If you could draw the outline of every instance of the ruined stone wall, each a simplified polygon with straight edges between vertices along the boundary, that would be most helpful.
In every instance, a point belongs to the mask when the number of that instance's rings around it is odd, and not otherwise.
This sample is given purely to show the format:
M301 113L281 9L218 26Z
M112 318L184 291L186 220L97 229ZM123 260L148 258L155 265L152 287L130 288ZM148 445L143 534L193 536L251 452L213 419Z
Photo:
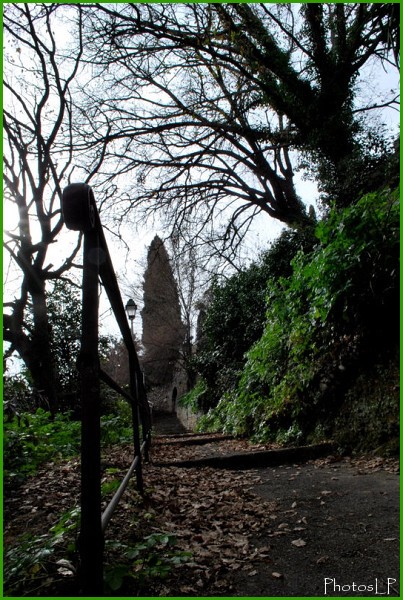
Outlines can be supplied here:
M186 429L192 432L196 430L198 420L202 415L202 413L194 413L189 407L185 407L178 405L177 407L176 414L178 419Z
M154 387L147 394L148 399L153 405L153 410L156 412L160 412L171 413L176 412L178 405L178 401L181 396L187 392L187 376L185 371L178 367L175 369L172 382L163 386Z
M179 399L187 392L187 375L183 368L177 367L174 372L173 382L166 385L153 388L148 392L147 396L150 403L152 403L153 412L158 413L176 413L177 417L184 427L190 431L194 431L196 427L197 421L201 414L195 414L190 408L179 406Z

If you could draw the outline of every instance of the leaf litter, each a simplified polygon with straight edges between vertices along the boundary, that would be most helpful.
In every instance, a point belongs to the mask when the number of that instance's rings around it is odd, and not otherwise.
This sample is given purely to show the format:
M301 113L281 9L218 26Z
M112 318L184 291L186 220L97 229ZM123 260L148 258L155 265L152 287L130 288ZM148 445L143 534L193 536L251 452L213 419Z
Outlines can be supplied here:
M106 539L116 542L115 546L107 547L105 559L111 563L120 561L119 548L142 540L146 536L157 532L175 535L178 550L190 553L188 561L179 563L165 580L152 582L144 592L154 596L182 595L199 596L232 595L231 573L244 573L246 577L256 577L261 563L274 563L275 559L267 540L277 535L290 535L294 532L302 532L308 524L305 516L296 521L302 527L294 527L282 521L275 502L270 502L255 494L252 488L260 482L259 471L215 470L209 467L180 469L173 466L157 466L152 463L234 452L267 449L260 444L256 447L242 440L215 440L202 446L183 446L180 440L170 440L168 445L161 436L153 445L151 457L153 462L144 465L145 498L141 498L135 488L135 477L130 483L106 532ZM43 536L60 518L61 514L77 506L79 501L79 460L75 458L67 461L47 464L21 486L9 491L4 503L5 547L16 546L24 534ZM48 569L45 582L34 595L43 596L66 595L62 583L71 578L76 567L61 554L56 556L54 573ZM132 459L132 449L128 446L117 446L109 449L103 458L103 485L123 477ZM384 470L394 473L398 470L398 460L360 457L356 459L345 459L360 473ZM338 461L337 456L312 461L317 469ZM307 544L303 538L291 540L293 546L301 548ZM282 579L284 574L273 570L271 574L274 579ZM113 492L105 496L103 503L105 508ZM126 595L136 595L136 589L130 589ZM330 495L329 490L322 490L322 497ZM328 557L323 555L317 562L327 561ZM298 506L295 501L292 505L294 515Z
M106 547L105 559L110 563L119 562L121 548L142 540L145 536L158 532L175 535L177 549L190 554L189 560L177 565L175 569L164 581L152 583L147 592L153 595L193 595L196 588L198 595L223 595L231 592L230 574L234 571L243 571L247 577L256 576L258 562L270 561L270 546L256 544L256 536L265 531L275 516L275 503L262 500L250 489L260 481L257 471L238 472L231 470L216 471L210 467L184 469L156 466L151 463L143 465L145 495L143 500L136 491L135 478L132 479L108 527L105 539L120 543ZM61 515L79 504L79 460L76 458L62 463L49 463L17 489L11 491L5 503L5 547L16 545L24 534L43 536L59 520ZM132 447L118 446L108 450L102 460L103 471L102 484L105 488L113 480L123 477L132 459ZM74 573L76 567L61 553L55 557L53 574L48 570L46 582L40 586L39 595L54 595L63 581ZM158 462L169 452L169 457L182 455L180 444L167 447L160 443L152 448L152 460ZM186 448L187 456L200 457L200 448ZM227 443L222 452L238 450L240 445ZM114 491L103 497L104 509Z

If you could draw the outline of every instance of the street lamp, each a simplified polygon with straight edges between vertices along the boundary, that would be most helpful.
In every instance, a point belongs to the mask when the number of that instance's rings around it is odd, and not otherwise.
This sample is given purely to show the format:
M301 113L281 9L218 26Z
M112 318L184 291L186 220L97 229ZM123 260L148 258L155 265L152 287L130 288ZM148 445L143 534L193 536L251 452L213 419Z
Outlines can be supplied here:
M134 335L133 326L133 322L136 314L137 308L137 306L133 299L129 299L125 307L126 312L131 325L131 330L132 336Z

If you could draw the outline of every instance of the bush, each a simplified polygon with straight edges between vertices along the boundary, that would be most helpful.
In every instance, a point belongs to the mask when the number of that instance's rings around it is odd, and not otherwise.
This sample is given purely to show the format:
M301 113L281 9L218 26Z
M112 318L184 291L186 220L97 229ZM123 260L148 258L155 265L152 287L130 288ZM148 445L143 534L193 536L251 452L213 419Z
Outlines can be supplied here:
M79 507L74 508L61 515L58 521L50 528L49 532L39 536L26 533L20 537L18 545L6 549L4 556L4 584L5 596L42 596L42 592L46 592L52 582L52 578L59 579L61 571L70 578L75 571L76 547L75 541L80 520L80 511Z
M74 455L78 452L80 445L80 422L70 420L70 415L57 414L52 421L50 412L39 409L34 413L24 413L9 420L4 423L4 438L3 445L4 475L7 480L20 480L26 476L35 473L40 465L49 460L55 460Z
M235 388L245 362L245 354L263 333L267 299L267 280L291 275L290 262L298 251L304 252L313 247L312 231L303 232L285 231L266 253L262 255L259 262L253 264L243 271L236 274L223 283L214 285L211 292L212 298L202 328L202 338L198 343L198 352L194 362L196 370L202 377L206 385L205 393L199 396L199 408L206 410L215 406L222 395L230 390Z
M191 390L185 394L180 397L179 401L179 405L181 406L190 408L193 412L197 412L200 406L204 405L204 399L203 399L207 392L207 385L204 379L200 378L196 383L195 387Z
M173 534L156 532L147 536L141 541L130 546L117 542L107 543L107 549L117 550L122 557L119 563L107 564L105 571L105 581L110 592L125 591L125 585L132 593L134 584L139 593L144 590L148 590L155 582L166 578L176 566L188 562L191 557L191 553L176 549L177 539Z
M386 348L394 347L397 342L397 333L399 289L399 209L398 192L385 192L366 195L357 204L342 211L333 210L327 219L319 224L316 231L319 244L309 255L299 251L293 260L291 277L270 278L268 285L266 322L262 336L247 353L247 360L235 389L223 394L217 407L209 413L204 421L205 426L257 437L262 440L275 438L292 442L303 441L319 422L331 423L333 415L337 414L347 387L352 384L359 361L371 360Z
M48 461L60 460L77 454L80 450L81 438L81 421L72 420L71 413L57 414L53 420L50 413L42 409L38 409L35 413L24 412L16 415L4 422L3 460L5 481L9 483L22 481L26 476L36 473L39 466ZM117 401L114 414L102 415L101 420L101 442L104 446L121 443L131 443L133 439L133 434L130 408L125 401Z
M114 404L114 408L113 412L101 416L101 444L106 445L129 443L133 442L133 437L132 414L130 405L125 400L116 400Z

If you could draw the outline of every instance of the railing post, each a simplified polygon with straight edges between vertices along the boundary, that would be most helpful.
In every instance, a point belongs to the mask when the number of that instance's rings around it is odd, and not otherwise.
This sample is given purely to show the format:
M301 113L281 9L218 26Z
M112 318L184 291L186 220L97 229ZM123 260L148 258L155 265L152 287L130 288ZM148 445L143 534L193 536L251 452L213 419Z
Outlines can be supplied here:
M141 447L139 431L140 424L139 413L139 389L136 371L132 360L129 357L130 377L130 389L131 395L135 402L131 404L132 412L133 432L134 456L138 456L139 460L136 472L136 479L138 492L142 495L144 494L143 478L142 473L142 464Z
M142 432L143 442L145 442L144 451L144 458L145 462L149 462L149 456L150 442L151 430L152 424L150 411L147 411L147 402L145 393L144 380L143 378L141 387L140 402L141 409L140 410L140 418L142 425Z
M81 524L79 541L81 593L85 596L103 596L103 558L104 542L103 533L119 500L123 493L134 470L136 474L138 491L143 495L144 491L143 484L141 448L139 426L142 422L146 460L150 443L151 420L139 364L132 337L129 330L119 289L91 188L86 183L68 185L63 192L62 208L64 220L67 228L84 232L82 319L82 336L79 363L81 387ZM130 381L130 400L132 409L134 460L119 489L102 517L101 510L100 425L100 379L101 373L98 355L98 281L99 277L106 291L129 353ZM115 390L117 384L112 381L112 386ZM124 391L117 389L126 396ZM104 373L104 379L109 377Z
M103 594L103 535L101 525L101 481L100 458L100 397L98 343L98 289L99 257L98 236L96 228L84 233L84 256L82 314L82 337L79 364L81 375L81 409L82 413L81 452L81 525L79 541L79 548L81 561L80 572L83 596L98 596Z

